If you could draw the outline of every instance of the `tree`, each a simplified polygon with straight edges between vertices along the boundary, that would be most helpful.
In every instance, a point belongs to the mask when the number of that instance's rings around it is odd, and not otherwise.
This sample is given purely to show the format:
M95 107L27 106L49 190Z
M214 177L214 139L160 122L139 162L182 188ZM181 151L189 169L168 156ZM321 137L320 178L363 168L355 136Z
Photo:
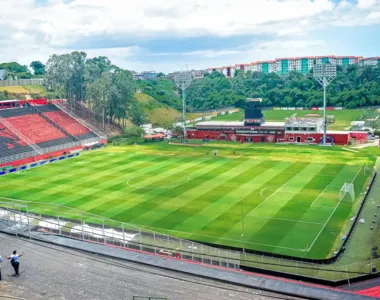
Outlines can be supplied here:
M141 138L144 134L145 133L143 129L141 127L137 126L130 126L132 127L128 127L123 130L123 135L128 138Z
M303 107L318 106L322 105L323 93L321 86L315 81L311 73L304 75L295 71L291 71L288 77L282 78L272 73L267 74L258 72L236 72L235 78L225 78L224 75L214 71L210 74L206 74L204 78L195 80L188 88L186 92L187 100L187 104L190 110L197 110L212 109L231 106L244 107L245 98L262 98L266 106L286 106ZM354 65L343 68L338 68L336 79L327 87L327 95L328 105L355 107L380 104L380 66L368 67L359 67Z
M33 69L34 75L44 75L45 73L45 65L39 61L33 61L32 63L31 61L30 67Z
M8 70L9 74L8 73L8 78L19 79L29 79L33 77L33 76L30 72L27 66L23 65L18 64L20 63L14 62L11 62L7 63L0 63L0 69L3 69Z

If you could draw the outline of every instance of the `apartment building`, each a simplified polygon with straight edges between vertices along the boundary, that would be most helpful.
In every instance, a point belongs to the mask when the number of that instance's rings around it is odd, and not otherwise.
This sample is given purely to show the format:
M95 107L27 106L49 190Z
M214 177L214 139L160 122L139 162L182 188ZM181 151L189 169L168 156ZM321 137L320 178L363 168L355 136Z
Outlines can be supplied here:
M276 58L275 63L276 61L276 68L275 72L276 72L279 74L287 74L291 71L295 70L295 58Z
M367 58L363 58L362 56L340 56L328 55L326 56L309 56L285 58L276 58L275 60L261 61L253 62L249 64L237 64L233 66L220 68L220 72L227 77L234 77L235 70L244 70L244 72L250 71L268 73L275 72L279 74L287 74L292 71L296 71L307 75L312 69L315 64L324 64L329 63L341 66L346 66L356 64L363 65L363 66L380 64L380 56ZM218 71L218 68L208 69L206 71L210 73L214 70Z
M362 67L363 66L371 66L380 65L380 56L375 57L363 58L359 61L359 63Z

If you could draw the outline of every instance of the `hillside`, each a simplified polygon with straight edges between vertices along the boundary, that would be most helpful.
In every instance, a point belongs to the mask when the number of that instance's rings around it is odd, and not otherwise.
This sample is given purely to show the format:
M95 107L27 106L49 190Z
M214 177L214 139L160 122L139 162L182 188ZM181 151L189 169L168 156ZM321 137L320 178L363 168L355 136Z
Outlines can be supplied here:
M46 89L42 86L0 86L0 93L1 93L9 95L9 98L24 98L28 97L25 95L34 96L34 98L39 97L43 97L47 95L47 93Z
M165 127L167 128L169 125L177 121L181 116L180 112L170 107L159 102L152 97L146 94L142 93L136 93L134 97L139 103L143 109L146 118L148 123L152 123L154 126Z
M265 106L294 107L302 107L323 106L323 90L318 82L313 77L311 72L305 76L296 72L292 72L286 77L281 78L277 74L271 73L267 74L250 71L246 73L238 72L234 78L225 78L224 75L215 72L211 74L206 74L205 78L194 80L187 90L186 94L188 106L196 110L211 109L232 106L243 107L246 98L262 98ZM327 88L327 106L341 106L347 108L358 108L364 106L371 106L380 105L380 65L375 67L366 67L360 68L355 65L351 65L345 68L338 67L336 77Z

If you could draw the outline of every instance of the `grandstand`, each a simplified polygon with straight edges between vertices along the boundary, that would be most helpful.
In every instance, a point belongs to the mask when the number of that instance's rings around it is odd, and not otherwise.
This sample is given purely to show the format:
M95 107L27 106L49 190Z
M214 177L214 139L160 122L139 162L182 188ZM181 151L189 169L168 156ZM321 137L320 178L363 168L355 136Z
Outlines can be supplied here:
M4 165L17 164L21 160L27 159L29 162L40 158L47 157L53 154L57 155L61 152L76 148L87 146L92 143L100 142L102 138L94 132L85 126L85 122L75 119L62 110L52 101L48 101L44 99L25 101L1 101L0 112L0 166ZM12 105L5 105L5 102L10 102Z

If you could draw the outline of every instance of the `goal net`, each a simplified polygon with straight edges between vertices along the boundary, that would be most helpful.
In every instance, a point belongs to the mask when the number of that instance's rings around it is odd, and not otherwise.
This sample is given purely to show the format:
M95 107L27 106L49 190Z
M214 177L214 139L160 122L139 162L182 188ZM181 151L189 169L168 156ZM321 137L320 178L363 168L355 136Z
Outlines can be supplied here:
M369 165L368 162L367 162L364 167L364 175L367 176L372 176L374 174L375 170L375 168Z
M354 185L351 183L344 183L344 184L340 190L340 195L339 197L340 201L350 202L354 202L355 200L355 194Z

